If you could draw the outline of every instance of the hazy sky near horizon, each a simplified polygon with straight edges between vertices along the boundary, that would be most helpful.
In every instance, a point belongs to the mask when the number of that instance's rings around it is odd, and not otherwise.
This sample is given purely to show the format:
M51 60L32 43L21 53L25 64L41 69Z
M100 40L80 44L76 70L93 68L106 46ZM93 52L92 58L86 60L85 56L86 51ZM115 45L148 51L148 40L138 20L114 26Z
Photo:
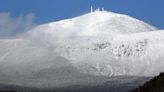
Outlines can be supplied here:
M26 29L27 31L27 27L23 29L22 25L25 26L21 23L24 23L24 21L26 26L27 24L29 28L35 24L41 24L59 20L70 18L84 14L88 12L90 12L90 8L92 5L94 9L103 7L108 11L112 11L114 12L126 14L146 22L160 29L164 29L164 11L163 13L164 5L164 0L1 0L0 2L0 26L9 25L9 23L11 27L15 28L14 30L22 30ZM14 25L16 20L17 24L16 27ZM0 28L0 31L3 29L5 28ZM1 34L4 32L0 32L0 33ZM14 32L10 32L11 34ZM21 28L17 28L17 27L19 27Z

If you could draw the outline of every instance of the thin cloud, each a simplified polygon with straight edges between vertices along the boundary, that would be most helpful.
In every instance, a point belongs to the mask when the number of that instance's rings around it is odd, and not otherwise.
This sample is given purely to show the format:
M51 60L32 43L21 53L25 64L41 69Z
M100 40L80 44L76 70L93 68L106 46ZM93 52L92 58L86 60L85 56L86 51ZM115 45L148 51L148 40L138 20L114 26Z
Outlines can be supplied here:
M32 13L27 14L25 15L21 15L17 17L16 18L12 17L10 13L0 13L0 37L6 37L15 36L19 34L23 33L32 28L37 25L34 23L35 15Z

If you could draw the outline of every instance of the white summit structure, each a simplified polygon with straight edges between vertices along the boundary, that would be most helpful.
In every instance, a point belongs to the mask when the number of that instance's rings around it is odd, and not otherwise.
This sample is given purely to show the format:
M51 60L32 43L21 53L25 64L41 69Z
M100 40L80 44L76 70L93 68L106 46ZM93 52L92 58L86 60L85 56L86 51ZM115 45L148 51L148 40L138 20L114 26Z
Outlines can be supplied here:
M93 5L92 7L91 5L90 10L91 13L97 11L105 11L104 7L100 8L98 8L95 10L93 9Z

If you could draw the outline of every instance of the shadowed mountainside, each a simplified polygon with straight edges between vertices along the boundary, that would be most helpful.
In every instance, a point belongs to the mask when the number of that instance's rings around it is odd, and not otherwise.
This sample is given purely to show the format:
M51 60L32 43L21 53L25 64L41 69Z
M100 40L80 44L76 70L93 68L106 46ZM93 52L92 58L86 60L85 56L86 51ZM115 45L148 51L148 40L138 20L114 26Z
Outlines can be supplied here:
M164 92L164 72L162 73L158 76L154 77L154 78L147 82L143 85L131 91L132 92Z
M67 86L57 87L44 88L42 87L43 88L30 87L18 86L10 84L0 84L0 90L4 90L0 92L128 92L128 91L137 87L140 85L141 85L146 81L150 79L150 77L143 77L127 76L116 76L118 77L113 77L105 79L103 83L99 82L104 80L101 80L104 78L98 78L100 79L93 77L92 78L91 76L90 81L91 79L95 81L93 84L87 83L86 85L82 85L82 82L81 82L77 80L74 82L78 83L75 85L71 85L71 84ZM83 81L85 81L84 79ZM100 81L98 81L99 79Z

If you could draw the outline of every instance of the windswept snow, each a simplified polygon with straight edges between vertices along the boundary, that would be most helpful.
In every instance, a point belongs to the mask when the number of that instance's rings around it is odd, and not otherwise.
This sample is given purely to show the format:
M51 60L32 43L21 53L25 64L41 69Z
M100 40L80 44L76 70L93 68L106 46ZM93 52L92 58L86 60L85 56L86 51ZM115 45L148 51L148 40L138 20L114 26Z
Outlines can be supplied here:
M42 46L37 45L27 40L19 39L7 39L9 40L2 39L4 40L0 40L0 73L1 77L6 75L9 76L9 77L14 75L15 76L22 75L26 76L31 74L37 71L37 72L44 69L51 68L56 68L64 66L69 66L70 64L67 60L63 58L58 55L57 55L53 52L47 48Z
M80 37L84 37L85 38L86 36L93 37L99 37L104 38L102 37L108 38L106 37L110 38L118 34L135 33L141 32L150 31L156 30L156 28L136 19L133 18L126 15L119 14L105 11L97 11L90 13L77 17L70 19L62 20L57 22L53 22L48 24L41 25L37 27L30 31L28 36L38 41L40 41L46 44L51 45L56 45L56 43L58 43L62 42L66 40L73 39L75 38L76 39Z

